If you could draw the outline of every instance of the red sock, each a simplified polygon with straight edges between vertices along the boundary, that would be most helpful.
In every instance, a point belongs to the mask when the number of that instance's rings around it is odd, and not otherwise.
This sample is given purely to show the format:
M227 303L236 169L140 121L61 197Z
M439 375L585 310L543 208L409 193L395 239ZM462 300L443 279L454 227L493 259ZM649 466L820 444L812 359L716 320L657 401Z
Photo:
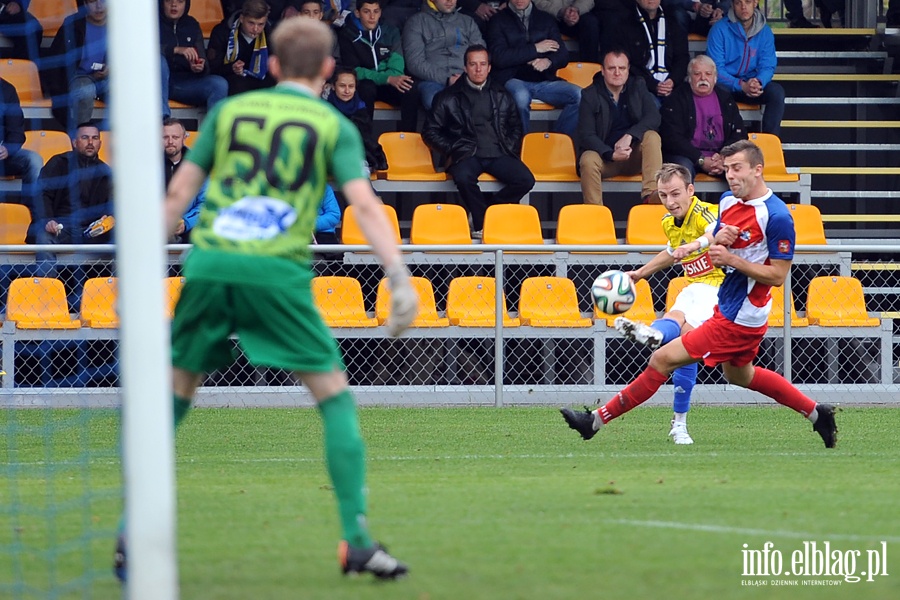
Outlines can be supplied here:
M668 380L668 375L660 372L653 368L648 366L634 381L621 391L611 400L598 410L604 424L624 414L647 400Z
M807 417L816 408L816 402L805 395L783 377L775 372L757 366L748 388L763 394Z

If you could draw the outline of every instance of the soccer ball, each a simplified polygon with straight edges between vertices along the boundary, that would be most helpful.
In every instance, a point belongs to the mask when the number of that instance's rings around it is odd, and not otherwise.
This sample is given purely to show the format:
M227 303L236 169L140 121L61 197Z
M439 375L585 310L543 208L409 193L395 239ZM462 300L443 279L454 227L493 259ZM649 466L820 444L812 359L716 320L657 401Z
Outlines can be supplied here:
M599 311L611 315L622 314L632 307L636 299L636 289L634 283L627 274L619 270L609 270L597 277L592 286L592 295L595 305Z

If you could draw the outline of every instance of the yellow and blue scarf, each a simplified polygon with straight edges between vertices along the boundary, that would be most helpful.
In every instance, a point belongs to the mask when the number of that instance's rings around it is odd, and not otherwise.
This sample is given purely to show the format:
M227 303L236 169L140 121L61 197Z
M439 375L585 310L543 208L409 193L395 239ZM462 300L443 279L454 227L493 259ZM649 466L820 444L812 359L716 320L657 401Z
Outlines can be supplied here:
M243 75L262 80L267 76L268 61L268 52L265 31L255 38L253 53L249 62L244 68ZM238 61L239 43L239 36L243 35L240 30L240 19L238 18L232 26L231 34L228 40L225 63L230 64Z

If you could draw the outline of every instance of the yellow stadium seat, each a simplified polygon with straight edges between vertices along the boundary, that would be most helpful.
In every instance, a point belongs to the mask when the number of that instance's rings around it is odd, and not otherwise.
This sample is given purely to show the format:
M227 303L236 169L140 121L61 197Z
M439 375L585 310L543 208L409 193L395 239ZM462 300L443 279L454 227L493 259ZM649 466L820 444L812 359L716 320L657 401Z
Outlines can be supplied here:
M385 132L380 135L378 140L384 150L389 167L386 173L386 180L411 181L445 181L447 177L446 173L439 173L435 171L430 150L423 140L420 134L412 132Z
M77 329L81 327L81 320L72 318L69 312L65 288L60 280L53 278L34 277L36 278L19 278L10 283L7 305L7 320L15 322L18 329L45 329L62 330Z
M609 208L601 205L581 204L565 205L559 212L556 235L556 244L577 245L617 245L617 241L615 227L612 214Z
M224 19L224 17L220 0L194 0L190 6L190 15L198 21L205 38L209 38L212 29Z
M413 244L456 245L468 245L472 243L466 211L462 206L450 204L422 204L415 208L412 219L410 241Z
M165 312L167 319L172 319L174 316L174 311L180 297L183 286L185 281L185 277L169 277L164 280L165 297L166 303Z
M23 145L23 148L37 152L41 157L45 164L52 157L72 150L72 141L66 133L60 131L44 130L38 130L36 131L28 131L25 135L26 139Z
M13 245L24 244L28 228L31 222L31 217L29 209L23 205L8 203L0 203L0 245Z
M783 327L785 323L784 316L785 303L784 292L784 285L776 287L773 287L769 290L772 297L772 305L768 320L768 325L772 327ZM790 294L791 310L791 327L805 327L809 325L809 319L798 317L794 303L793 294Z
M540 219L536 208L530 205L518 204L496 204L488 207L485 214L483 234L483 244L526 245L543 245L543 240Z
M640 204L632 207L629 212L626 228L625 240L627 245L666 245L668 241L662 228L661 221L667 210L663 205L649 204Z
M521 154L522 160L529 168L537 181L572 182L580 180L575 167L576 160L574 145L570 136L561 133L533 132L524 136Z
M44 98L40 82L39 72L35 63L29 60L21 59L0 59L0 76L15 87L20 103L24 107L50 107L52 101ZM38 2L34 4L42 4Z
M667 287L666 308L666 312L670 311L676 300L678 295L690 283L687 277L675 277L670 280Z
M365 310L361 285L355 278L339 276L319 276L312 279L312 289L314 301L325 323L330 327L375 327L379 324L376 318L368 316Z
M657 317L653 305L653 299L651 289L647 280L640 280L635 284L636 288L636 300L632 308L621 315L609 315L599 312L594 306L594 319L605 319L608 327L613 327L615 318L619 316L623 316L631 320L651 324Z
M598 73L602 71L602 65L597 63L585 62L570 62L564 67L557 70L557 76L562 79L583 88L590 86L593 82L594 76Z
M97 329L113 329L119 327L119 317L117 311L117 277L93 278L87 280L84 285L80 310L81 318L85 326Z
M788 173L786 166L782 145L779 137L773 134L763 133L749 133L749 139L762 149L764 160L763 176L765 180L775 182L784 182L799 181L799 175L795 173Z
M419 297L419 311L411 326L424 328L435 327L445 327L449 326L449 320L438 315L436 308L436 304L433 287L431 281L422 277L411 277L410 280ZM391 294L386 278L380 281L377 291L375 312L378 323L383 326L387 321L390 311Z
M450 281L447 302L447 316L451 324L463 327L495 327L496 321L495 301L496 291L496 283L494 277L457 277ZM503 317L502 322L504 327L516 327L520 325L520 320L509 316L507 309L505 295L503 295L502 304Z
M876 326L880 325L880 319L868 315L862 286L860 281L852 277L827 276L814 278L810 283L807 301L807 315L810 324L825 327L859 327Z
M54 37L67 16L77 12L76 0L38 0L29 4L28 11L41 23L44 37Z
M369 245L363 233L355 216L355 211L353 205L348 205L344 212L341 227L341 239L343 244L352 245ZM395 234L395 243L401 244L401 237L399 223L396 211L392 206L382 204L385 213Z
M825 235L824 226L820 210L816 206L807 204L788 204L787 206L793 219L796 235L795 245L825 245L827 242Z
M110 165L112 164L112 147L111 132L107 131L100 131L100 139L101 143L99 152L97 153L100 160Z
M522 324L534 327L590 327L594 324L592 319L581 315L575 286L573 281L567 278L555 277L529 277L522 283L519 305L519 317Z

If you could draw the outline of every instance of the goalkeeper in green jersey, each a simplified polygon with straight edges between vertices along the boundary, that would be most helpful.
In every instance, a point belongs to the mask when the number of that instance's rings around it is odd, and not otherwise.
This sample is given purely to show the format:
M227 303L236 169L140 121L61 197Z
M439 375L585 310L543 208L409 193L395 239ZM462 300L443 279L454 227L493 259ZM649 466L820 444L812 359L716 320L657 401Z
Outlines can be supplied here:
M284 20L271 35L275 54L269 58L269 70L280 82L275 88L237 95L215 105L203 122L198 141L170 182L165 205L168 234L173 233L183 212L208 176L207 198L191 237L194 247L184 265L185 284L174 314L172 337L175 426L184 418L205 372L227 367L233 360L229 338L233 334L252 365L290 370L310 389L323 419L326 466L333 482L343 534L338 554L343 573L369 572L379 578L392 579L406 574L408 568L371 539L366 521L364 448L355 406L336 342L315 308L312 296L309 246L327 179L332 177L356 211L361 227L383 266L391 291L391 314L386 330L396 337L413 321L419 304L383 210L364 171L363 146L355 126L319 96L334 67L332 31L321 22L297 17ZM120 560L124 576L124 538Z

